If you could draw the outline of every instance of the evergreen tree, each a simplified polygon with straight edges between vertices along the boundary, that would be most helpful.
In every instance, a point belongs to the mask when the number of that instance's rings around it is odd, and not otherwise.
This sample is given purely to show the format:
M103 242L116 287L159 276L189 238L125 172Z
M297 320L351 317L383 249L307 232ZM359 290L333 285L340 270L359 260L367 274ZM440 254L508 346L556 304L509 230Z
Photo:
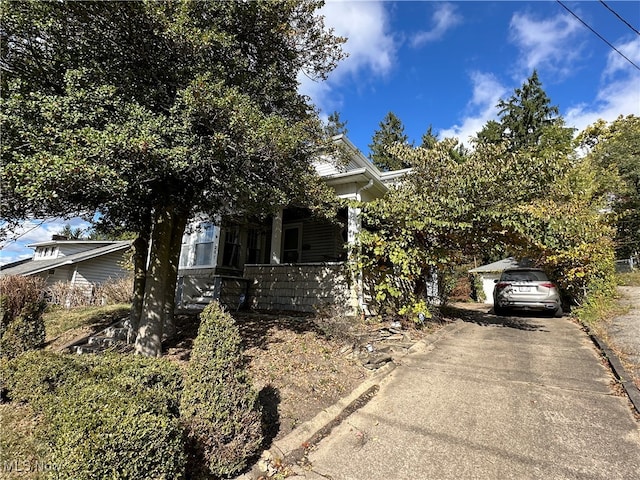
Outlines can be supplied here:
M379 124L380 128L376 130L372 138L372 143L369 145L370 151L369 159L381 170L386 171L398 170L412 166L396 156L390 151L391 147L399 144L405 146L408 142L408 137L404 132L404 126L399 118L393 112L389 112Z
M327 123L325 126L325 134L330 138L339 135L346 135L348 131L346 127L348 121L341 121L340 115L338 111L334 111L333 113L328 116Z
M420 147L429 149L434 148L438 141L437 135L434 134L432 125L429 125L427 130L422 136Z
M507 100L500 100L498 104L500 121L502 133L510 143L509 150L514 151L538 145L547 127L555 125L562 121L559 115L558 107L550 104L550 100L543 88L535 70L520 88L515 89L514 94ZM489 134L492 141L496 141L494 125L491 125L485 134Z

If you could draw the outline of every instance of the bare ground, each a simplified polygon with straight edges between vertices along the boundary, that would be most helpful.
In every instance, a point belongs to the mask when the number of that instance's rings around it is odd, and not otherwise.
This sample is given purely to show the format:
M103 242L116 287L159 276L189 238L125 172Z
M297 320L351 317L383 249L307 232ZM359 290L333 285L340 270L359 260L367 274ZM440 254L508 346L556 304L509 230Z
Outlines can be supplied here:
M392 345L408 344L416 341L429 331L433 331L440 323L435 323L419 330L410 327L388 330L389 323L367 323L346 317L324 317L300 315L289 313L262 313L234 312L233 316L240 330L243 341L248 368L255 387L260 393L260 399L268 426L267 435L271 440L282 438L297 426L308 420L349 393L370 376L372 371L363 365L370 356L367 345L376 352ZM194 316L178 316L177 321L179 334L175 340L166 346L166 354L170 359L185 365L189 358L191 347L197 333L198 319Z

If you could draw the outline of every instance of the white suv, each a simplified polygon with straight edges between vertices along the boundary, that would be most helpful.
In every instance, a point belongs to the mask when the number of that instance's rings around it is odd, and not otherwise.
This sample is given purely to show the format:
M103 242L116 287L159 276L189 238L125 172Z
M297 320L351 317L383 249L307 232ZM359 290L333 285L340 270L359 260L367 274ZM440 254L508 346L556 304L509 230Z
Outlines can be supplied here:
M505 270L496 282L493 293L494 303L494 311L496 315L505 315L510 309L530 310L547 312L558 317L563 315L560 296L556 285L552 283L542 269L530 268L514 268Z

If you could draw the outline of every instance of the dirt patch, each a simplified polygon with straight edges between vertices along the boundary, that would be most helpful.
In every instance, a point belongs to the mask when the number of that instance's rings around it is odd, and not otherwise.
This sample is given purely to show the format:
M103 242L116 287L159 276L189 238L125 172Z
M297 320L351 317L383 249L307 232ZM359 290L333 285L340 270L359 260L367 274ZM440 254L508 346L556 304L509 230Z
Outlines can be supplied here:
M271 439L279 439L291 432L295 427L308 420L349 393L371 375L370 364L367 360L374 353L391 350L403 340L405 345L419 340L424 335L434 329L436 325L420 330L396 326L390 333L388 324L361 322L352 318L332 317L320 317L287 313L269 313L235 312L234 317L242 335L249 372L260 395L268 427L267 435ZM166 346L166 356L184 366L188 361L192 345L197 333L198 321L196 315L179 315L177 319L178 337Z

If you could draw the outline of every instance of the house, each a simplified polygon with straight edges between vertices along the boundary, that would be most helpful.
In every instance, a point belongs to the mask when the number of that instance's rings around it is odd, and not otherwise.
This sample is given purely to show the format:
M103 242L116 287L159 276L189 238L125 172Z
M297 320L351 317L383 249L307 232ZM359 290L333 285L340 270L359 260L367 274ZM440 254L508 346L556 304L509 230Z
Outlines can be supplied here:
M508 268L527 267L533 266L532 265L531 261L526 259L520 260L516 260L513 256L505 259L485 265L469 270L470 273L477 275L481 278L482 286L485 295L485 299L484 303L493 305L493 292L495 283L500 277L502 272Z
M383 197L393 183L398 182L410 169L381 173L344 135L335 138L348 154L348 163L338 166L328 158L319 158L315 164L316 171L339 198L354 201L353 206L345 207L339 212L336 221L316 218L305 208L283 207L265 222L238 224L224 227L203 218L192 221L183 239L179 268L176 304L179 308L199 308L216 298L231 308L236 308L245 303L255 309L286 310L312 312L319 307L330 305L342 306L351 311L368 311L359 273L349 268L349 246L354 244L361 226L357 204Z
M63 236L54 235L51 241L40 242L27 246L35 249L33 258L11 263L3 266L0 270L0 276L16 275L25 276L35 276L44 278L48 287L59 282L67 283L76 293L82 293L90 299L95 288L110 280L126 277L130 273L122 266L124 253L129 249L131 241L104 241L68 240Z

